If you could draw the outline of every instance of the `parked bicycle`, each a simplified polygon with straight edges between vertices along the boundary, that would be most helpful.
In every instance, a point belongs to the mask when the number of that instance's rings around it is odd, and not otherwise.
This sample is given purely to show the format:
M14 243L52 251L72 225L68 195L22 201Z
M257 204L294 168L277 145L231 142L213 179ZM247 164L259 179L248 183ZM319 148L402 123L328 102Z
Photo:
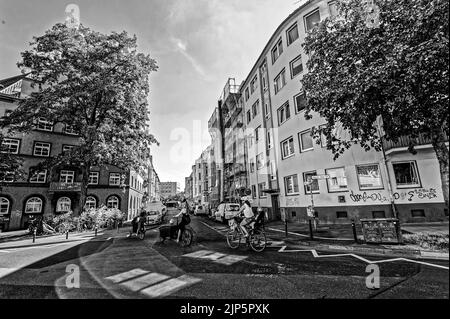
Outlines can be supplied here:
M266 248L267 242L263 224L264 218L264 213L259 212L254 221L253 221L248 225L245 226L249 234L246 238L243 231L239 225L242 220L240 216L236 215L229 219L229 223L230 229L227 234L227 243L229 247L233 249L237 249L240 245L243 238L245 238L247 246L256 252L262 252Z

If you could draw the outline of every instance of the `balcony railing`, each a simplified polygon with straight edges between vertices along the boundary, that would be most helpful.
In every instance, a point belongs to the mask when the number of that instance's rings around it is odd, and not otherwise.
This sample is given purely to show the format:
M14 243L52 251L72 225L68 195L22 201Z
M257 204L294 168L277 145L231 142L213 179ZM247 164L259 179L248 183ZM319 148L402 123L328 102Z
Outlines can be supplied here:
M396 142L391 141L383 140L383 146L385 151L398 148L405 148L409 147L411 141L415 146L431 144L431 139L427 138L422 134L421 134L416 138L412 138L408 136L403 136L399 138ZM444 132L445 140L448 141L448 137Z
M68 192L80 192L82 187L82 183L77 182L73 183L56 182L52 182L51 184L50 182L49 192L61 192L59 191Z
M239 94L240 85L236 85L235 80L234 78L229 78L223 90L222 95L220 99L222 100L223 104L226 104L226 102L229 96L235 94Z

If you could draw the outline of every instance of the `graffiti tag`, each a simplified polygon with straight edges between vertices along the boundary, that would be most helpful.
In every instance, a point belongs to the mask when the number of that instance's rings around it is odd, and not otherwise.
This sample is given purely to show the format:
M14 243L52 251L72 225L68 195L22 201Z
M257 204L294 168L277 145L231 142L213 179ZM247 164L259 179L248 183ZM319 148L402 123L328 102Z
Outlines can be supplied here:
M429 189L417 189L406 192L395 192L393 195L394 200L406 200L411 201L415 198L420 199L431 200L429 199L437 198L437 191L433 187ZM386 202L390 200L382 194L378 192L374 193L370 193L364 192L361 194L355 193L351 190L350 197L353 202L365 202L369 201L378 202Z

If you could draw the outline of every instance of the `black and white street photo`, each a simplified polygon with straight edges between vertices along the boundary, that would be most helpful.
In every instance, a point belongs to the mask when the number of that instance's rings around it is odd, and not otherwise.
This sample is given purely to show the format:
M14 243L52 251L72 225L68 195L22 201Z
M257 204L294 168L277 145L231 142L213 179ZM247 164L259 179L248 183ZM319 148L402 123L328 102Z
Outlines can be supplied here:
M168 318L281 318L279 301L297 310L302 300L322 299L449 300L449 0L79 0L71 2L56 0L0 0L0 300L23 299L141 300L166 309Z

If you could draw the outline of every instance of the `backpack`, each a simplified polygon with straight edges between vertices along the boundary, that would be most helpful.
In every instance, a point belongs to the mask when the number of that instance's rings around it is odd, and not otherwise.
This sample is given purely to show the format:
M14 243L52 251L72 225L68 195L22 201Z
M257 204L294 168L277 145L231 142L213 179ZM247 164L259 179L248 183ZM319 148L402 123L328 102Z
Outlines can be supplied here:
M183 219L186 225L187 225L191 222L191 218L190 218L189 214L185 213L187 214L183 214L182 216L182 220Z

